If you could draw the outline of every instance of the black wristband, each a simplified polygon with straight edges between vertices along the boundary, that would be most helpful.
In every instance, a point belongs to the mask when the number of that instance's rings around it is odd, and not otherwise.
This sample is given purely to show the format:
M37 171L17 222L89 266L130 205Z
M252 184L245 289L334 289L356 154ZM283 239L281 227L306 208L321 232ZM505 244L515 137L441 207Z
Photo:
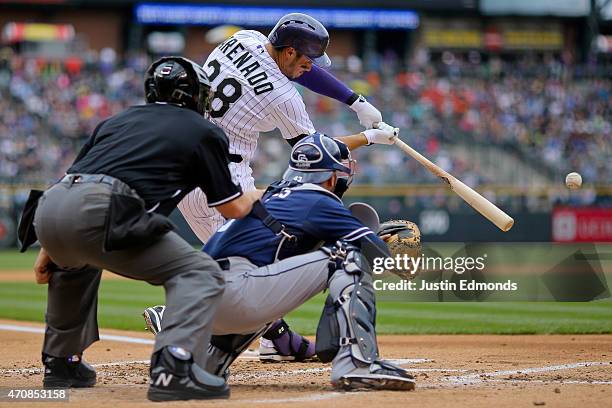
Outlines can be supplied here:
M358 100L360 95L356 93L352 92L354 93L349 97L345 103L350 106L351 105L356 101Z

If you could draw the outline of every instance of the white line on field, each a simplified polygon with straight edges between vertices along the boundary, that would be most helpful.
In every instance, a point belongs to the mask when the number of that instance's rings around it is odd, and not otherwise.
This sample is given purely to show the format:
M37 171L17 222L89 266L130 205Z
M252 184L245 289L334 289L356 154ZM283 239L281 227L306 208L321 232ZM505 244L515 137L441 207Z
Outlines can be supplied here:
M350 394L351 393L329 392L327 393L306 395L306 396L284 398L278 399L254 399L242 400L238 399L229 401L242 404L247 403L259 403L266 404L281 403L304 402L318 401L332 399L342 396L345 397L351 395L358 395L358 393Z
M568 384L577 384L600 385L612 385L612 381L581 380L541 380L527 379L523 380L519 379L491 379L490 382L505 383L533 383L554 385L555 384L563 385Z
M434 360L423 358L418 358L410 359L404 358L402 359L398 359L388 360L391 362L395 364L401 365L404 364L415 364L432 362Z
M506 370L484 373L472 374L460 376L455 376L444 378L443 381L458 384L468 384L481 382L488 377L497 377L506 375L523 374L530 374L548 372L570 369L581 368L593 366L597 366L610 365L610 362L576 362L578 363L573 363L551 366L529 368L513 370Z
M117 335L107 334L101 334L100 337L101 340L114 341L126 343L146 344L150 345L154 344L154 340L136 337L128 336ZM12 331L21 332L42 334L45 332L44 328L38 327L22 326L6 324L0 324L0 330Z
M100 368L118 366L136 364L149 364L151 360L135 360L131 361L124 361L105 363L96 364L92 364L92 366L96 368Z

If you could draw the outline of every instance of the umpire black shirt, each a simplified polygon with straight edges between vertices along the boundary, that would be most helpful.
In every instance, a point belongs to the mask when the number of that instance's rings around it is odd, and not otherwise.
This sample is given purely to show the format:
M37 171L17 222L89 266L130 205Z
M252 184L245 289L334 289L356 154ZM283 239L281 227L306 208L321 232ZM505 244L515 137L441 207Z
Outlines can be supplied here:
M198 186L203 190L211 207L231 201L241 195L241 189L232 182L228 166L228 139L222 130L194 111L170 104L151 103L132 107L100 123L80 152L67 173L104 174L121 180L137 191L144 200L147 209L168 216L184 196Z

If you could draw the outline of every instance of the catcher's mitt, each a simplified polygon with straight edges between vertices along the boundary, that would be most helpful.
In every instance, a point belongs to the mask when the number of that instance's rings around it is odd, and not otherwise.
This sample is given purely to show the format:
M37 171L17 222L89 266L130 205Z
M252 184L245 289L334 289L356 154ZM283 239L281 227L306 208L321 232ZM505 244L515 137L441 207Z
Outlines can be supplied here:
M391 220L381 224L377 234L378 236L391 235L386 241L393 259L399 254L403 260L405 255L409 258L418 258L422 255L421 236L420 231L417 225L411 221L403 220ZM413 266L412 261L408 261L409 268L396 269L396 268L385 270L404 279L412 279L416 277L418 270L412 272Z

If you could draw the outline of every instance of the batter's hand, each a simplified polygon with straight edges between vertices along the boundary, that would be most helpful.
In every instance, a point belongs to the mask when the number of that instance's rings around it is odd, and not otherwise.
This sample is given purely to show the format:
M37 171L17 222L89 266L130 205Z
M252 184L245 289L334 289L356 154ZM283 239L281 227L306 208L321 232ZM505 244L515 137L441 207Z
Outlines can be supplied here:
M368 142L368 145L373 144L385 144L389 145L394 143L399 134L399 128L395 128L383 122L376 123L376 129L370 129L362 132L365 136Z
M350 104L350 109L356 112L361 125L368 129L373 128L375 123L382 122L382 115L380 111L367 101L364 97L360 95L358 99L351 105Z
M37 284L47 284L51 278L52 272L52 268L54 265L51 259L44 248L41 248L34 265L35 279Z

